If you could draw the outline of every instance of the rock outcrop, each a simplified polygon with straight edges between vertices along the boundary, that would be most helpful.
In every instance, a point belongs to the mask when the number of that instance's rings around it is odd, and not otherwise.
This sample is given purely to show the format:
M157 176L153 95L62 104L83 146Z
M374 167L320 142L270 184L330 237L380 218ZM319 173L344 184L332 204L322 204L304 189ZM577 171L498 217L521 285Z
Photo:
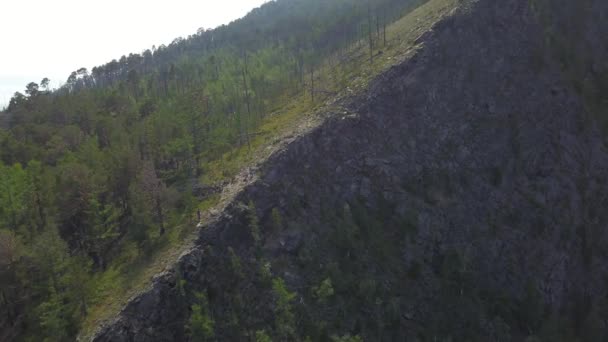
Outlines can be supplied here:
M218 340L243 340L243 335L234 336L229 321L234 308L233 293L243 295L237 324L250 332L274 326L273 295L257 277L261 256L269 263L273 275L282 277L299 298L295 304L298 317L314 316L341 323L327 327L329 333L354 333L370 340L412 339L432 336L457 340L521 340L557 331L562 336L582 336L593 341L595 336L608 336L606 306L607 288L608 156L604 140L586 98L564 73L564 66L547 45L547 23L541 17L542 6L560 6L559 1L531 6L528 0L483 0L463 3L456 13L439 23L419 41L423 47L412 57L377 77L366 95L345 103L350 115L335 116L270 159L261 170L258 180L239 195L236 201L215 221L203 228L196 248L183 256L173 270L159 276L148 291L131 301L116 320L101 328L94 341L152 341L186 340L188 319L196 292L206 291L215 321L215 335ZM364 306L357 310L343 305L343 317L332 308L316 309L309 293L334 260L352 257L352 253L367 254L358 259L376 283L374 295L383 308L393 304L398 314L376 331L363 323L376 320L376 314ZM349 250L344 258L342 246L329 244L333 224L326 211L368 211L381 223L382 247ZM589 52L590 74L605 67L607 48L605 24L593 21L581 26L581 35L590 37L594 50ZM262 242L251 236L251 202L260 221ZM595 18L607 13L608 2L587 0ZM229 266L236 256L242 261L243 271L236 277ZM379 249L389 253L386 259L375 254ZM317 256L306 259L303 255L312 250ZM551 18L564 18L559 10ZM282 223L276 224L278 212Z

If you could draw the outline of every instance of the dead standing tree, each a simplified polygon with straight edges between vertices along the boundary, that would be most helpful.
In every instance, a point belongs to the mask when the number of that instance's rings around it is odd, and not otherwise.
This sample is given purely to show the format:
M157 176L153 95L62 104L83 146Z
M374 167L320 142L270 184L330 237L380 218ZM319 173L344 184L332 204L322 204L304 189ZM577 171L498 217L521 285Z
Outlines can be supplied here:
M157 175L155 168L152 162L149 161L144 163L141 176L141 186L147 201L148 206L151 210L156 221L159 226L159 233L161 237L166 232L165 224L165 204L167 201L167 189L165 185Z

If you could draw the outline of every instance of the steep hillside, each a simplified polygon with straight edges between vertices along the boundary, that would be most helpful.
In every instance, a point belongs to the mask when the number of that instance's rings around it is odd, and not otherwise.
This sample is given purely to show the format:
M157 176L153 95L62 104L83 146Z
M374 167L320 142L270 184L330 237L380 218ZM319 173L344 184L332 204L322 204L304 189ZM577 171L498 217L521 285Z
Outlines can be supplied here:
M375 79L366 93L340 99L340 111L327 111L327 120L270 157L225 210L202 229L197 243L170 269L157 277L148 291L135 297L115 320L98 331L94 341L184 340L187 336L203 340L357 340L357 336L364 340L547 341L600 341L608 335L606 228L608 221L608 153L597 122L604 117L602 85L607 50L605 23L593 18L607 17L608 5L600 0L583 1L577 6L567 1L480 0L459 2L457 10L416 41L422 48ZM574 25L594 48L575 70L559 53L576 45L565 37L558 46L547 35L561 32L561 22L573 23L563 6L571 6L589 20Z
M49 79L26 84L24 93L15 93L6 111L0 114L0 341L42 340L63 341L90 334L98 324L115 315L128 299L145 288L153 276L172 264L196 239L197 223L221 211L251 178L249 171L273 152L320 123L323 117L313 115L320 107L340 109L337 98L345 98L365 88L370 78L411 48L411 42L444 12L445 5L428 7L428 17L413 16L397 25L390 25L425 1L381 0L365 3L358 0L277 0L264 5L231 24L175 40L172 44L125 56L89 71L83 67L73 72L60 90L49 89Z
M202 222L208 225L229 205L234 203L234 198L248 185L257 180L257 172L269 157L283 150L285 146L316 128L328 118L337 115L343 115L348 110L343 106L353 97L362 95L372 77L399 61L412 55L417 49L416 42L430 27L442 17L449 14L455 5L455 1L430 1L387 28L386 34L387 42L380 53L374 57L373 63L369 63L369 53L367 42L360 42L346 52L345 59L341 62L347 67L332 68L331 64L317 72L325 79L345 78L347 86L324 83L328 90L337 92L330 99L312 108L308 107L307 94L295 97L290 105L285 108L286 112L277 111L268 123L263 126L260 133L252 143L252 153L245 145L235 152L236 158L231 155L213 163L208 167L210 171L217 170L236 174L230 181L222 184L221 193L210 203L210 208L203 212ZM84 340L101 323L117 314L120 307L128 298L140 292L143 285L148 285L151 275L173 265L180 253L192 248L192 244L186 241L180 247L158 254L153 262L148 262L144 272L139 272L133 282L120 293L106 292L108 299L95 307L84 323L81 335ZM215 171L211 179L222 179Z

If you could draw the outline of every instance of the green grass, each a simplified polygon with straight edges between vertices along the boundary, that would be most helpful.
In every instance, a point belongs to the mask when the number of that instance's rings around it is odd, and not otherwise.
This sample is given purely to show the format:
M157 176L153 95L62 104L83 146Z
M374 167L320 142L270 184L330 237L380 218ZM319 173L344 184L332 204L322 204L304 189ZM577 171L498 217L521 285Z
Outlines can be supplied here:
M286 104L280 109L265 118L259 128L252 137L250 141L250 146L245 144L226 153L220 158L210 162L205 165L203 175L201 181L206 184L215 184L233 177L246 166L250 166L264 156L268 148L279 142L282 136L289 133L294 125L297 125L299 121L309 116L311 110L314 106L308 97L299 95Z
M413 55L417 48L413 43L436 22L456 7L457 0L431 0L387 28L387 43L385 47L381 40L374 51L374 62L369 64L369 48L366 41L362 41L346 51L328 58L316 71L315 86L334 94L323 96L317 96L314 103L308 92L285 98L275 111L265 117L248 144L237 147L205 165L201 181L206 184L218 184L232 180L234 190L209 198L198 205L204 213L203 221L209 220L211 210L221 211L244 185L233 179L244 169L258 165L289 142L291 138L302 135L322 122L326 113L344 113L343 108L337 108L335 99L363 93L372 79L386 69ZM166 235L156 239L152 247L145 252L141 251L134 245L128 246L108 269L94 277L95 293L89 304L89 311L82 325L79 340L89 340L98 326L116 316L129 299L149 287L152 278L173 265L177 258L192 245L196 235L195 223L191 217L174 220L181 223L169 229Z
M374 77L399 62L410 57L416 50L415 41L443 16L449 13L457 4L457 0L431 0L410 13L387 28L387 44L378 41L374 50L373 64L369 60L369 49L367 41L362 41L347 51L332 56L315 71L315 87L336 95L318 97L313 101L308 91L286 99L275 111L263 120L260 128L250 142L251 148L245 144L225 154L219 159L207 163L202 182L208 184L214 184L233 177L245 167L266 159L273 146L284 138L301 132L296 132L294 128L313 127L320 122L317 114L338 109L325 102L330 98L362 93Z

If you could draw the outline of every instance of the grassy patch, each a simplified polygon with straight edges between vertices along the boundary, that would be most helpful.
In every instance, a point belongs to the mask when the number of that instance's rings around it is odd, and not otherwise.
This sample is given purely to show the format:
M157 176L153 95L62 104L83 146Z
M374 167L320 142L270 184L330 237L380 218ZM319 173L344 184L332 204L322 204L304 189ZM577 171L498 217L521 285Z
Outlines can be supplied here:
M245 167L265 159L272 146L285 138L298 133L296 128L316 119L315 113L332 111L331 105L327 101L332 98L361 93L366 90L370 81L376 76L404 59L409 58L416 50L415 43L417 39L442 17L448 14L456 6L457 0L431 0L413 11L387 28L387 41L385 46L381 40L374 49L374 58L371 64L369 60L369 47L365 41L361 41L346 51L330 57L315 72L315 88L322 90L326 94L316 96L314 103L308 90L295 96L285 98L275 111L264 119L258 131L253 133L249 146L245 144L226 153L220 158L210 162L204 167L205 171L201 181L207 184L212 184L232 178Z

